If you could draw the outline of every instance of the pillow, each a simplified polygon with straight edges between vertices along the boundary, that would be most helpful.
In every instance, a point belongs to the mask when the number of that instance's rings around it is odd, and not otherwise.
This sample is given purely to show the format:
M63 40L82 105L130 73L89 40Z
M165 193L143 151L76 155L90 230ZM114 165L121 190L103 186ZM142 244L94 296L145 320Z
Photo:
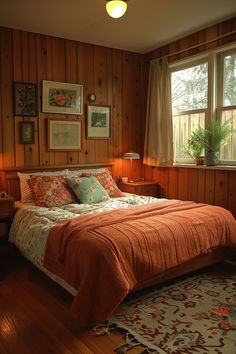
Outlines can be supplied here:
M91 177L74 177L66 178L66 181L80 201L81 203L85 204L96 203L108 200L110 198L109 197L105 190L94 176L89 176Z
M101 173L95 174L95 176L100 184L101 184L106 191L109 196L109 197L114 198L119 197L123 197L124 195L118 187L107 169L105 171ZM87 172L86 176L90 176L92 174L88 173ZM83 175L85 175L84 173Z
M107 171L109 173L107 169L105 168L99 168L95 169L86 169L72 170L68 170L68 177L78 177L84 174L85 175L91 175L95 176L100 173L103 173Z
M63 176L31 176L28 182L31 188L34 198L35 202L37 206L48 207L62 206L63 205L73 203L75 200L73 196L70 191L65 179Z
M37 175L44 176L51 176L66 175L68 171L67 168L66 170L58 171L50 172L52 171L45 172L41 172L31 173L29 174L17 172L18 178L19 176L20 184L21 202L24 203L31 203L35 200L34 199L32 192L28 183L28 181L30 178L30 176L34 175L39 176Z

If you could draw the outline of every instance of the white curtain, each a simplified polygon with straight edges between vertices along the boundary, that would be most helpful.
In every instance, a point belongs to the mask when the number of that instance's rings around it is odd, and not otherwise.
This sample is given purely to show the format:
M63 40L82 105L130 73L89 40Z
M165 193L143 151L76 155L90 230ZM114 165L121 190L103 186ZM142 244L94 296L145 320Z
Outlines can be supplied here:
M170 73L168 65L167 58L160 58L162 59L153 60L150 64L147 105L146 124L145 138L144 155L144 164L152 166L171 166L173 163L173 132L172 123L171 100L171 90Z

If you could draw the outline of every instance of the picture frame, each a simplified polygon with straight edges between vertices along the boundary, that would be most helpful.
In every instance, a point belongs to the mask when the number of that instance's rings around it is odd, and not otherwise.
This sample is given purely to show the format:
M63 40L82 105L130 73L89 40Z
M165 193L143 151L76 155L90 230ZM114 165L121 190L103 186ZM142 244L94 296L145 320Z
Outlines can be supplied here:
M83 85L77 84L42 80L42 112L49 113L71 114L82 115L83 113Z
M47 135L48 151L81 151L81 121L76 120L60 119L48 118L47 123Z
M111 125L110 110L110 106L100 105L88 105L87 108L87 139L110 139L111 137Z
M13 110L14 116L37 116L37 85L32 83L18 82L13 82Z
M35 140L35 126L34 122L29 121L25 121L23 122L19 122L19 127L20 137L19 142L20 140L20 144L34 144Z

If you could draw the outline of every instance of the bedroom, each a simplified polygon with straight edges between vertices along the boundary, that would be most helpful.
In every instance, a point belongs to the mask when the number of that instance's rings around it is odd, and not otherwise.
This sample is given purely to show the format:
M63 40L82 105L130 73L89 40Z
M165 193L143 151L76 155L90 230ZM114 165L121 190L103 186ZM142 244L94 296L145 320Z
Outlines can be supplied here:
M59 24L50 31L44 28L33 27L32 21L27 23L27 18L35 19L32 15L36 13L41 16L40 8L35 9L26 1L21 3L21 11L14 1L4 1L1 5L6 12L1 11L1 90L0 147L1 191L5 189L5 170L8 174L7 190L9 195L17 196L14 177L17 171L25 167L30 171L41 171L51 165L56 170L83 164L108 164L114 162L112 168L114 177L125 176L131 179L130 161L122 158L123 154L132 150L143 157L148 76L148 63L150 59L177 52L182 52L172 57L173 62L212 49L222 48L231 49L235 41L235 1L228 2L229 10L225 4L216 17L188 29L183 33L178 32L178 26L169 39L148 49L140 49L139 45L140 37L136 35L131 44L137 48L131 47L129 51L113 38L109 38L114 44L106 45L94 39L94 42L80 38L76 41L68 38L66 28L60 30L61 35L55 32ZM144 178L160 184L160 196L172 199L191 200L225 207L236 216L236 194L235 190L236 172L233 167L189 168L183 165L172 167L151 167L143 164L141 159L133 160L132 179ZM76 115L41 112L41 84L43 80L72 83L83 85L83 115ZM81 122L81 151L48 151L46 130L48 118L60 119L64 121L69 119ZM112 107L111 116L111 139L87 139L87 105ZM37 84L37 113L35 117L13 115L13 82ZM100 10L101 18L99 24L103 21L113 27L116 35L119 31L119 24L129 28L129 17L140 2L129 0L127 14L117 22L107 17L102 2L93 2L93 7L87 0L87 11L92 10L92 17ZM34 143L28 144L20 143L20 122L34 122ZM90 26L84 27L83 32L96 32L97 21ZM96 340L97 353L102 352L97 339L90 335L90 341ZM58 18L64 14L64 8L59 6L57 1L58 11ZM48 18L54 17L53 8L49 7ZM89 101L89 96L93 92L96 96L95 102ZM143 12L139 9L138 18L143 21ZM103 338L103 347L109 344L109 339ZM78 9L76 13L76 19L83 16ZM9 278L18 289L13 273L13 278ZM52 301L53 297L49 298L44 297L45 301ZM42 290L44 286L42 280L41 296L45 296ZM68 322L70 316L63 310ZM36 284L32 284L33 291L37 290ZM209 0L209 10L214 7ZM23 274L17 272L17 276L24 278ZM207 42L203 47L194 47ZM23 345L22 352L28 352ZM60 308L60 299L56 305ZM10 352L2 348L3 353ZM189 2L182 1L182 6ZM107 33L100 37L107 37ZM47 349L45 344L45 351L54 349ZM196 2L191 2L191 7ZM28 24L26 29L24 22Z

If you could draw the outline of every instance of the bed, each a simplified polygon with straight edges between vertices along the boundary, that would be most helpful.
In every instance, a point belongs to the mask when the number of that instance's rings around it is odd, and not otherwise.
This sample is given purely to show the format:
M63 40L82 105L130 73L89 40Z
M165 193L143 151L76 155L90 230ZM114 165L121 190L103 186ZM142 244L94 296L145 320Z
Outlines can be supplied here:
M13 221L9 239L15 244L23 255L46 274L74 295L74 300L71 306L73 312L77 315L78 323L81 327L88 327L104 321L123 300L129 292L157 283L235 256L236 242L236 222L230 212L222 208L185 201L170 200L126 194L115 198L110 198L98 203L80 203L74 202L58 207L47 208L27 203L20 204ZM15 168L10 170L2 172L2 178L9 193L19 199L19 187ZM112 165L107 165L106 168L112 169ZM89 166L80 166L84 168Z

